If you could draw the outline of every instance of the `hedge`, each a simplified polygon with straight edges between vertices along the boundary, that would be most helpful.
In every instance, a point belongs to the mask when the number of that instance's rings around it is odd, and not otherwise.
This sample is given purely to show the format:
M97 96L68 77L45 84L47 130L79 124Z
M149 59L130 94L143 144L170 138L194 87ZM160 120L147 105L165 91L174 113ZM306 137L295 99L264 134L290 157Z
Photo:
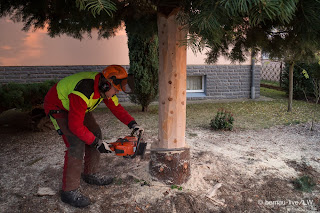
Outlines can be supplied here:
M14 108L21 109L25 111L30 110L35 107L43 104L44 97L52 86L58 82L55 80L51 80L41 83L23 84L11 83L0 85L0 112L10 109Z

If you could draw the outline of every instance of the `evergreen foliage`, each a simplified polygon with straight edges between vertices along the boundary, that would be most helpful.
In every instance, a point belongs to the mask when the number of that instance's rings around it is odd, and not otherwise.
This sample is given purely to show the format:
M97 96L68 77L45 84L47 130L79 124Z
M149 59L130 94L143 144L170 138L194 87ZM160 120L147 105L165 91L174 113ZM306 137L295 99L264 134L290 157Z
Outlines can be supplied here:
M221 0L211 1L207 0L201 1L194 1L190 0L186 6L187 22L189 26L189 44L193 46L195 50L201 51L208 48L206 63L215 63L219 56L224 56L234 61L245 61L250 56L249 51L256 52L262 45L268 41L269 36L268 34L269 30L278 25L282 26L287 24L293 20L297 7L298 0L284 1L286 0L270 1L248 0L247 1L229 0ZM181 19L186 21L186 18Z
M157 98L158 92L158 41L156 20L156 16L143 16L145 17L139 17L138 21L135 19L126 21L126 30L128 38L129 56L130 62L130 66L129 73L134 74L135 84L134 94L130 94L130 100L134 103L138 104L142 106L142 111L147 111L149 104Z
M0 17L5 16L9 16L14 22L23 22L24 24L23 30L28 31L32 29L42 29L47 25L48 34L52 37L58 36L64 34L81 40L86 33L90 38L92 29L98 29L99 38L108 38L115 35L119 26L121 26L121 15L120 11L112 13L112 17L103 10L95 18L89 10L80 10L81 6L79 2L83 2L85 8L87 4L85 0L72 1L56 0L39 1L37 0L0 0ZM120 3L115 3L117 8Z
M297 9L295 13L296 14L291 22L285 25L281 25L280 23L276 23L272 22L264 26L264 33L268 33L264 38L260 40L261 46L265 52L269 53L270 58L282 59L288 63L297 62L315 62L315 53L317 53L320 47L320 41L319 37L320 33L320 16L313 17L312 13L319 13L320 9L320 2L311 0L299 1ZM313 3L317 2L317 4ZM309 6L313 5L313 7Z
M93 16L96 17L96 15L100 15L101 11L104 11L110 16L114 15L112 13L116 11L117 7L116 9L115 3L109 0L99 1L101 0L95 1L97 0L76 0L76 4L78 8L79 7L80 10L84 10L86 9L90 10Z
M42 104L45 96L49 90L57 81L55 80L52 80L41 83L26 84L22 84L14 83L4 84L0 86L0 100L1 98L0 107L0 111L9 110L7 109L16 108L24 110L29 110L33 107L37 106Z

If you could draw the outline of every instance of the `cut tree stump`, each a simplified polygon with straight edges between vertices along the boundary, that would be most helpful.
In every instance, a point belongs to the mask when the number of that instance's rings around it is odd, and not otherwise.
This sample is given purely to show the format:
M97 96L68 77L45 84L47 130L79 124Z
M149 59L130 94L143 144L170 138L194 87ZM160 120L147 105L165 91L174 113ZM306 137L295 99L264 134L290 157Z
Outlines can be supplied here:
M190 168L190 149L186 148L184 151L166 152L151 151L150 169L151 175L155 177L160 181L166 184L174 184L178 185L187 182L189 179L191 171Z

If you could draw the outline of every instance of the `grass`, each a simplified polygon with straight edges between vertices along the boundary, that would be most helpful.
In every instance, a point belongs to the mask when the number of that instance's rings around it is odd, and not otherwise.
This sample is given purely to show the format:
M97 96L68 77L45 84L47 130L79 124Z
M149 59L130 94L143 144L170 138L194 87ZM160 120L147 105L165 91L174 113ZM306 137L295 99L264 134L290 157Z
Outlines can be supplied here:
M274 98L270 101L248 100L240 102L216 103L205 102L205 103L192 103L187 104L187 128L204 128L209 129L211 119L213 119L219 109L222 108L232 112L235 119L234 124L234 129L258 129L269 128L278 125L293 125L301 123L311 122L312 114L315 104L294 100L293 103L293 108L292 112L287 112L287 99L284 92L271 89L261 88L261 95L264 96ZM127 106L125 107L132 116L148 130L156 134L158 130L158 105L150 105L148 113L141 112L141 108L138 106ZM316 122L320 122L320 106L318 104L316 112Z
M237 129L256 129L269 128L278 125L291 125L309 122L311 121L314 104L308 103L304 101L293 100L293 108L292 112L287 112L287 103L288 101L285 92L266 88L261 88L260 95L274 99L271 101L255 101L248 99L247 101L226 103L208 103L187 105L187 127L200 127L209 128L208 121L214 117L219 108L223 108L233 113L235 119L234 126ZM320 105L318 105L316 113L316 120L320 122Z
M269 97L275 99L286 99L287 97L285 91L281 91L272 89L268 89L268 88L261 87L260 91L260 95L262 96Z
M187 110L187 127L208 127L209 120L213 118L219 108L224 108L233 113L235 119L234 126L235 128L246 129L256 129L269 128L276 125L286 125L306 122L311 121L311 109L313 105L302 101L293 101L293 110L289 114L287 111L287 101L285 100L277 99L272 101L260 101L262 102L251 101L227 103L220 103L198 104L188 105ZM319 109L316 115L318 122L320 118Z
M280 83L277 81L263 80L261 80L260 83L263 84L274 86L280 87Z

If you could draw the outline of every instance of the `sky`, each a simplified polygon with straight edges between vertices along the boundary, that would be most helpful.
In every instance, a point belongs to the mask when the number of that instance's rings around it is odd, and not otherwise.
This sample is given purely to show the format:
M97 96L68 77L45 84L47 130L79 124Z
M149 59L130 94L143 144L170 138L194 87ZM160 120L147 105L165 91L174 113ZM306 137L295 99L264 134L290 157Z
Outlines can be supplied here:
M41 30L26 32L22 31L23 23L14 23L7 18L2 18L0 21L0 66L22 66L45 65L92 65L119 64L125 65L129 64L127 43L127 39L124 31L122 31L115 37L108 40L104 39L98 40L96 31L92 35L92 39L86 38L80 41L67 36L63 36L52 38L48 36L45 29Z
M0 18L0 19L0 66L39 66L62 65L105 65L112 64L129 65L129 60L127 42L127 37L124 29L120 30L118 34L114 37L109 39L104 39L98 40L97 32L92 32L92 38L86 38L81 41L64 35L59 37L52 38L47 35L46 29L26 32L22 31L23 23L15 23L6 17ZM187 55L187 64L205 64L205 55L200 54L194 55L192 51L188 48Z

